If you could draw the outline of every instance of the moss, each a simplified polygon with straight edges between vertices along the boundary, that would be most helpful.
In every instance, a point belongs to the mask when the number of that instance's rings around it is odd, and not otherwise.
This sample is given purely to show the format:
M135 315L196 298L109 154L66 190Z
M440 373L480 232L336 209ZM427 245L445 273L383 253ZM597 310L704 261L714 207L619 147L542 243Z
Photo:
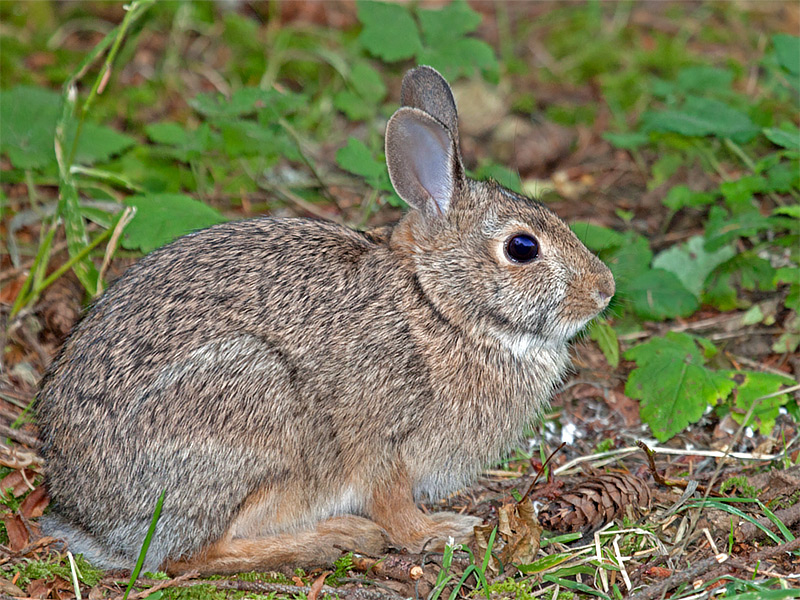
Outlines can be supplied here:
M69 581L73 578L69 560L65 557L59 557L55 559L40 561L28 561L15 566L10 570L11 575L19 573L18 585L24 586L34 580L39 579L49 580L57 576ZM96 585L104 576L104 572L94 567L84 559L82 555L74 556L79 581L83 584L90 586Z

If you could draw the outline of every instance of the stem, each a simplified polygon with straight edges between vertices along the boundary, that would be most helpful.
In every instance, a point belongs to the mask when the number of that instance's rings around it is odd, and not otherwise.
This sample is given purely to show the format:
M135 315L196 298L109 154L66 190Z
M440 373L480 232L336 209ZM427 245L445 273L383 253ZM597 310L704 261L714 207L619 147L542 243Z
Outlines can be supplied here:
M81 132L88 112L94 100L99 93L99 89L107 80L110 75L111 67L129 27L135 20L154 0L135 0L128 7L127 12L118 30L110 51L107 56L101 71L96 78L92 88L81 110L76 132L66 165L70 166L73 164ZM71 78L64 86L72 86L75 80Z

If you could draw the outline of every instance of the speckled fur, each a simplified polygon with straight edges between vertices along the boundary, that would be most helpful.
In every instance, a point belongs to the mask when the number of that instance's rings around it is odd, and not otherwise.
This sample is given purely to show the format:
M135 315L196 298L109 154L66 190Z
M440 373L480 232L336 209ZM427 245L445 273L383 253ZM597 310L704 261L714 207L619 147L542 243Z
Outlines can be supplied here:
M513 448L561 379L568 362L567 339L603 308L614 289L610 273L550 210L491 183L465 180L458 153L455 107L442 91L429 91L438 74L424 67L411 72L404 83L404 103L435 117L453 143L449 179L454 191L444 214L411 198L412 209L394 228L364 234L321 221L263 218L223 224L182 238L142 259L100 298L69 339L41 386L38 409L52 510L43 522L46 533L65 538L73 550L106 568L130 568L136 559L160 492L168 490L163 509L145 567L214 572L320 564L335 559L341 545L379 550L388 543L417 549L431 539L468 536L474 521L446 513L426 517L413 504L414 500L440 498L472 482L479 471ZM523 229L538 238L541 256L528 265L513 264L503 254L503 240ZM387 132L387 154L396 153L398 141ZM393 182L403 190L394 162Z

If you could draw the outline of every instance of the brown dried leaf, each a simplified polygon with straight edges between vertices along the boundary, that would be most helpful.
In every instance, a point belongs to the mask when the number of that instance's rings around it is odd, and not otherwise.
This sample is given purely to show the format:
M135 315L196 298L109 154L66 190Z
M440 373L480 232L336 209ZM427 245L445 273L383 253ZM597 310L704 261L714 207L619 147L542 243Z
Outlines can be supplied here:
M50 500L48 495L44 486L39 486L23 500L19 508L20 514L27 519L36 518L41 517Z
M2 520L5 525L9 539L9 546L13 552L18 552L27 546L29 539L29 533L20 515L8 512L2 515Z
M506 523L506 530L503 534L505 538L505 546L500 554L500 562L505 565L510 563L521 564L528 564L534 561L539 550L539 543L542 533L542 527L536 519L536 512L529 498L525 498L521 503L514 502L501 506L499 513L504 516Z
M10 596L19 597L25 597L26 595L22 590L10 581L4 579L0 579L0 594L5 594Z
M3 478L0 482L0 491L5 492L10 489L14 497L19 497L31 489L28 484L32 484L36 472L25 468L23 478L23 471L19 470L14 470Z
M44 579L38 579L31 582L27 587L27 596L31 598L48 598L55 585L54 581L49 582Z
M309 591L307 595L307 600L317 600L318 597L326 580L327 576L331 574L331 571L325 571L320 575L318 576L311 586Z

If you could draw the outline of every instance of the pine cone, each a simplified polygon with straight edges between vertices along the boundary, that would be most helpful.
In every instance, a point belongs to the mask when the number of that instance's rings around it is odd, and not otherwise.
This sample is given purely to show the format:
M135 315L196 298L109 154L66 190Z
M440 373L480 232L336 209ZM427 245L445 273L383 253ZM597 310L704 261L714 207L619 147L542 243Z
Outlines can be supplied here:
M608 473L587 478L576 486L567 490L556 499L546 504L540 509L538 517L541 525L546 529L560 533L579 532L585 533L597 529L619 517L624 515L627 507L632 507L636 513L640 512L639 507L650 507L650 493L645 481L628 474Z

